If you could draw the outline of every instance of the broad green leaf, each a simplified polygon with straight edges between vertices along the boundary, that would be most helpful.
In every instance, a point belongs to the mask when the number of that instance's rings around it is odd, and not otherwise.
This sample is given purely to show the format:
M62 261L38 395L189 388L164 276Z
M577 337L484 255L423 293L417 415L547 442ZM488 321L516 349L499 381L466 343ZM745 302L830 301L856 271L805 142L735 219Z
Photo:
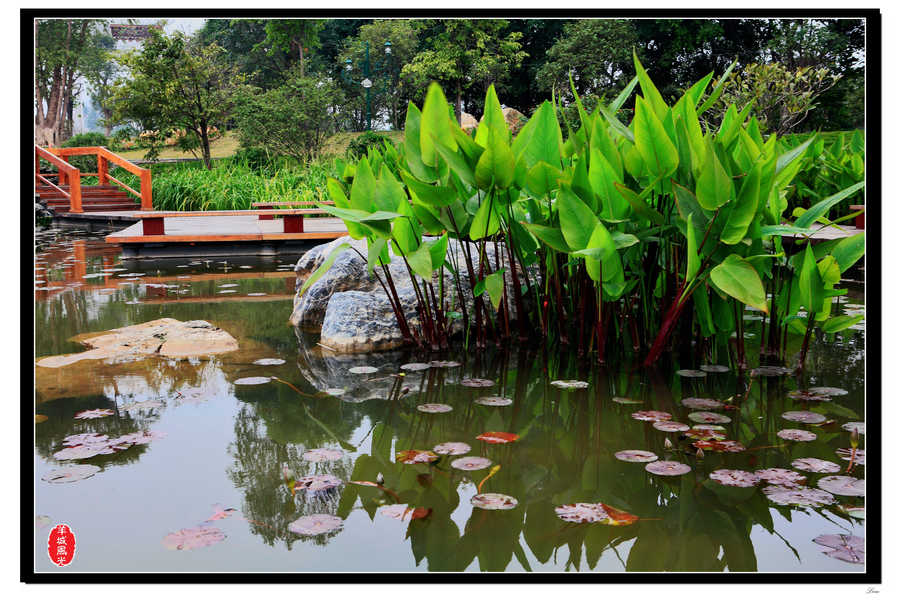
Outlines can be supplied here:
M438 84L433 82L428 89L422 111L420 129L420 144L422 161L426 166L436 167L438 163L438 154L433 139L441 140L450 150L456 150L457 146L450 125L450 116L448 112L448 104L443 92Z
M407 218L400 217L394 220L392 224L392 236L404 254L408 254L418 248L421 238L421 232L419 224L412 207L406 199L404 194L404 199L397 202L396 211Z
M613 170L617 181L622 183L624 175L622 159L619 151L612 139L608 133L608 128L598 118L594 124L594 128L589 145L591 153L595 152L599 152ZM593 168L593 158L590 166Z
M653 83L643 66L640 62L635 51L633 51L633 59L637 75L640 82L641 90L643 97L649 102L650 106L660 121L665 118L665 116L668 111L668 107L656 87Z
M591 148L590 168L588 176L593 192L600 198L603 216L612 219L622 219L627 216L629 204L622 198L615 185L623 183L617 176L613 168L599 150ZM605 133L595 132L596 135L605 135Z
M492 128L487 135L487 144L484 152L479 159L475 169L475 181L479 188L487 189L493 186L503 189L508 187L512 184L516 165L515 160L507 142L503 139L502 133L495 133Z
M506 269L504 268L489 275L483 280L485 289L495 310L498 309L503 297L504 281L504 273Z
M635 140L635 144L650 172L654 175L660 177L667 177L675 171L678 165L678 155L677 150L666 132L660 119L639 95L636 100L635 115L633 122Z
M432 268L436 270L446 261L446 257L449 239L445 232L439 239L426 242L423 245L427 247L430 252Z
M330 197L336 206L340 208L350 208L350 202L344 193L344 189L340 182L333 178L329 177L326 181L326 187ZM349 235L354 239L362 239L366 237L366 230L358 224L351 222L345 222Z
M574 252L575 255L585 256L587 273L593 281L602 283L604 291L612 298L617 298L624 289L624 275L621 262L621 258L616 250L615 243L611 235L602 223L597 222L589 240L587 248Z
M698 245L694 228L692 224L692 215L688 215L687 224L687 259L686 276L685 280L688 285L692 282L699 270L700 266L700 256L698 252Z
M370 212L354 209L347 209L329 205L318 204L317 207L341 219L357 223L364 223L387 222L402 215L396 212L390 211L380 211Z
M429 282L433 272L430 249L424 245L420 245L418 249L406 256L406 260L413 272Z
M688 89L684 96L685 101L690 103L695 112L697 106L705 91L713 77L714 73L710 72L702 79L697 82Z
M764 236L770 236L774 235L779 236L799 234L811 235L812 231L808 228L801 228L793 226L781 225L768 225L761 228L761 234Z
M677 183L673 183L673 189L675 192L675 198L679 214L684 221L687 222L689 214L693 216L694 227L706 227L710 219L704 212L694 194L688 189Z
M581 156L576 159L575 167L570 171L566 170L572 173L572 177L569 185L574 193L595 213L599 208L597 198L591 183L587 168L588 160L588 156Z
M630 142L634 143L635 139L634 133L619 120L611 109L603 106L602 102L597 104L597 109L605 118L615 132L626 139Z
M825 215L829 209L841 201L850 196L865 186L865 182L861 181L815 204L793 223L798 227L808 227L814 224L816 220Z
M470 229L469 235L472 240L477 240L494 234L499 230L500 222L497 212L497 203L494 199L494 195L492 194L482 200L475 215L474 215Z
M557 251L569 254L572 250L567 243L560 229L537 224L523 222L522 225L524 227L544 243Z
M367 269L369 276L373 275L375 266L382 264L388 264L391 258L387 252L387 238L378 238L374 241L367 239Z
M723 91L725 83L727 82L731 73L737 64L737 59L735 59L727 69L719 80L710 95L697 110L697 114L701 115L708 109L715 105Z
M561 157L563 140L561 130L553 106L549 102L545 101L525 124L516 137L512 144L511 150L517 159L522 158L529 169L539 162L542 161L558 169L561 167Z
M843 315L834 317L827 320L820 327L823 332L831 334L847 329L863 320L866 316L861 314L859 315Z
M609 108L613 113L619 110L625 103L637 85L639 80L637 76L634 76L631 80L610 104Z
M562 176L562 172L554 167L543 161L539 161L527 172L526 179L526 184L530 191L538 198L547 196L553 190L558 189L558 180Z
M733 190L733 183L731 178L726 172L711 148L707 148L706 159L696 185L696 198L699 204L706 210L714 210L730 201Z
M404 146L406 163L410 170L415 176L424 181L432 182L437 179L436 172L433 168L426 165L422 160L420 143L421 119L421 113L417 107L411 102L408 105L405 126Z
M647 219L656 225L663 225L666 219L657 211L651 207L636 193L622 184L616 184L616 187L621 196L627 201L637 215Z
M756 308L768 314L765 290L758 274L751 264L736 254L729 254L724 261L712 269L710 275L711 280L721 291L742 303Z
M709 302L709 291L705 285L700 285L694 291L691 296L692 297L698 323L700 324L701 334L704 337L712 336L715 332L715 327Z
M640 241L639 238L634 235L617 231L613 231L611 234L617 250L627 248L636 244Z
M838 264L836 260L832 255L828 255L821 260L817 262L817 266L824 285L830 287L840 282L841 272Z
M414 201L418 201L429 206L436 207L444 207L453 203L459 199L457 191L452 187L436 185L431 185L421 182L408 172L401 170L400 174L407 186Z
M322 277L331 267L340 254L345 250L352 246L348 243L342 243L332 250L322 263L306 280L298 293L298 296L302 296L306 290Z
M448 165L451 170L464 182L470 187L475 187L476 185L474 169L469 164L464 154L458 151L452 150L439 140L433 138L434 146L436 150Z
M355 176L351 187L350 196L350 207L357 210L366 211L371 211L374 205L375 188L376 182L374 175L370 167L368 160L364 157L357 163Z
M721 242L730 245L738 244L744 237L757 212L762 163L757 163L744 178L736 201L733 205L720 236Z
M807 309L811 313L816 312L821 308L823 299L824 285L811 248L810 244L806 244L802 266L800 270L798 281L801 302Z
M391 211L396 210L400 203L408 203L407 195L401 184L396 179L389 169L383 169L380 178L375 182L374 205L377 210Z
M808 148L815 140L816 135L813 135L803 143L793 148L778 156L776 164L776 175L782 172L786 167L802 157Z
M488 87L485 98L484 113L482 118L476 130L475 143L483 147L487 148L489 143L489 135L492 134L498 139L508 146L510 142L509 137L509 131L503 114L502 109L493 84Z
M596 226L599 222L591 209L583 202L569 189L561 188L557 198L557 205L562 233L568 246L574 250L580 250L586 248Z
M726 111L716 137L723 147L728 147L733 139L737 136L740 125L736 108L734 104L731 104Z
M865 233L860 233L840 240L832 250L832 254L836 260L842 273L846 271L864 255L865 251Z

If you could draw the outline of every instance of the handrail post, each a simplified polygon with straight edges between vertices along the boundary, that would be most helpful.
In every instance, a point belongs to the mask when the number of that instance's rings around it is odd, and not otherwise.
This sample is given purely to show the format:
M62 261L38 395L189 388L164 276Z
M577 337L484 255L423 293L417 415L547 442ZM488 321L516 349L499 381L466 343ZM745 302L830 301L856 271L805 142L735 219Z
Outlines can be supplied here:
M150 169L146 169L141 172L140 178L141 206L141 211L154 211L152 201L152 175Z
M40 184L38 177L40 173L40 159L38 151L37 146L35 146L35 184L36 186Z
M103 186L109 185L108 172L108 159L104 156L98 151L97 155L98 177L98 185Z
M78 169L73 169L70 185L70 212L75 213L82 213L81 183L80 172Z

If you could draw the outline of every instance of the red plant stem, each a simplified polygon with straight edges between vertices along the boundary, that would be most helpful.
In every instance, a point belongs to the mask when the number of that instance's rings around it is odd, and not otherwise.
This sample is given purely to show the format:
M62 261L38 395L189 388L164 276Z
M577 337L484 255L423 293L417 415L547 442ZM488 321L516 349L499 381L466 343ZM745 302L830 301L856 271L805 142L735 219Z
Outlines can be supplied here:
M665 314L659 331L643 363L643 367L648 367L654 364L662 353L686 303L680 301L683 289L679 289L675 295L675 299Z

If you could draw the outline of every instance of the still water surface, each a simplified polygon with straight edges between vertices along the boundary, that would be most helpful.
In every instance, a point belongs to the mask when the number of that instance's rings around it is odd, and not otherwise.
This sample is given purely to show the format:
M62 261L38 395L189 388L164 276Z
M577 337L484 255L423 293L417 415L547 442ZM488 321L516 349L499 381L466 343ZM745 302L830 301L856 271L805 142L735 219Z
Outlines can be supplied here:
M117 247L106 245L95 236L46 231L38 239L36 274L36 357L82 351L70 337L168 317L180 320L205 319L236 337L240 350L201 360L82 361L61 369L36 368L36 413L48 418L34 426L35 571L59 571L46 555L51 525L67 522L76 535L78 552L68 571L767 571L862 572L866 568L822 553L830 549L812 542L823 533L865 537L864 512L847 513L847 507L863 507L864 497L835 495L832 503L818 509L772 503L763 492L766 482L747 488L718 485L709 473L728 468L751 472L773 467L795 470L791 461L816 457L840 465L840 473L802 473L812 489L823 476L842 475L848 463L835 453L851 445L845 422L864 422L864 327L815 341L805 376L756 377L745 397L748 381L731 372L681 378L674 370L700 365L674 365L671 370L603 369L559 352L547 357L523 347L468 355L423 356L411 351L335 357L288 324L297 256L121 261ZM706 452L698 458L690 440L631 417L632 412L656 409L690 425L685 397L712 398L736 406L713 411L729 418L723 433L747 449L736 453ZM65 462L52 457L70 434L101 433L111 438L145 430L165 436L112 454ZM481 510L470 503L490 467L472 472L453 468L451 461L465 456L485 457L501 468L482 484L482 493L502 493L517 499L513 510ZM584 502L601 503L639 518L632 525L561 521L556 506ZM445 456L438 463L405 465L397 462L396 452L462 441L472 449L458 456ZM681 476L652 475L644 463L624 462L614 457L620 450L644 450L692 469ZM284 478L284 465L298 477L331 474L342 484L314 495L299 488L293 496ZM166 548L167 535L197 528L215 529L210 545L184 551ZM337 515L342 527L316 535L299 535L288 526L307 514ZM53 485L41 479L47 472L73 464L89 464L101 469L91 478ZM789 391L828 385L848 392L828 401L806 402L788 397ZM785 411L813 411L827 418L822 426L785 421ZM486 431L513 432L520 438L509 444L488 444L476 438ZM775 434L785 428L815 432L814 442L784 441ZM458 361L461 365L416 371L399 368L409 362ZM297 386L301 393L273 379L261 385L235 385L243 377L276 377ZM563 390L550 384L555 380L587 380L587 389ZM97 419L73 419L83 409L110 409L114 414ZM432 511L424 519L385 506L399 504ZM311 449L341 450L334 460L315 462ZM474 401L492 395L513 400L505 406L485 406ZM433 414L417 410L423 404L445 404L453 409ZM465 387L463 379L491 379L492 387ZM352 366L378 367L370 374L350 374ZM275 357L286 362L268 367L253 361ZM758 335L759 322L748 312L748 330ZM849 475L864 479L865 467L855 466ZM381 488L351 483L384 481Z

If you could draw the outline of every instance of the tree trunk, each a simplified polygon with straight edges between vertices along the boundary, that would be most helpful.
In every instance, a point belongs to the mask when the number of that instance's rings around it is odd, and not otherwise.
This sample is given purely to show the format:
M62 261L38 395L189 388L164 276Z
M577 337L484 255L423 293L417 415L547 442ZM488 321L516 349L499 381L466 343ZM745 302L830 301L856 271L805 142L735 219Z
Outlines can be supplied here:
M201 125L200 132L202 154L205 167L209 170L212 170L210 148L208 130L208 125L204 123Z
M456 114L458 121L458 125L462 126L461 125L462 111L462 97L461 80L457 80L456 85L456 95L455 108Z

